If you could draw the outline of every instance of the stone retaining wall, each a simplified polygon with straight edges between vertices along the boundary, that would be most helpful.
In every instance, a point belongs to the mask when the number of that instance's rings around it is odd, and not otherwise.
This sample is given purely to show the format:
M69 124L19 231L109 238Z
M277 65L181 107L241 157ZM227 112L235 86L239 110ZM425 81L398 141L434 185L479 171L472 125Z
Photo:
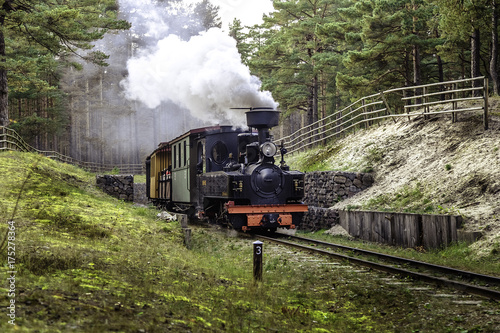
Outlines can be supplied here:
M321 229L327 229L334 225L339 223L339 216L337 211L327 209L336 203L354 195L359 192L365 190L373 184L374 180L372 175L368 173L359 173L336 171L319 171L306 173L305 178L305 194L304 203L309 204L309 211L305 213L300 230L306 230L313 231Z
M309 205L316 207L328 208L340 201L352 196L361 191L369 187L373 184L374 180L372 175L368 173L359 173L336 171L320 171L316 172L310 172L305 174L305 195L304 202Z
M146 205L150 202L146 195L146 183L134 183L134 200L133 198L134 203L142 204Z
M96 185L100 188L106 193L119 199L127 201L134 201L134 186L133 175L96 175Z
M332 210L332 209L309 206L308 212L305 213L303 218L302 223L299 228L300 230L315 231L322 229L330 229L334 225L339 224L339 215L337 210Z

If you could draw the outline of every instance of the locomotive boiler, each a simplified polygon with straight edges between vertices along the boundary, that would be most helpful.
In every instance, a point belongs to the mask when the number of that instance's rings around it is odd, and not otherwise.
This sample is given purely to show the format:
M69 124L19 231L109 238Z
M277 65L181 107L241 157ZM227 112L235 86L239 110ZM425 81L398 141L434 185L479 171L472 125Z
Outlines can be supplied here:
M236 229L247 231L258 229L275 230L279 227L294 228L300 224L303 213L307 211L307 206L302 203L304 192L304 173L297 171L291 171L283 160L286 150L282 144L279 148L272 140L269 129L278 124L279 112L271 108L252 108L246 114L248 130L237 129L230 126L217 126L194 129L169 142L163 143L146 159L147 181L147 195L153 203L169 210L183 213L213 222L225 223ZM278 165L275 160L279 151L281 160Z

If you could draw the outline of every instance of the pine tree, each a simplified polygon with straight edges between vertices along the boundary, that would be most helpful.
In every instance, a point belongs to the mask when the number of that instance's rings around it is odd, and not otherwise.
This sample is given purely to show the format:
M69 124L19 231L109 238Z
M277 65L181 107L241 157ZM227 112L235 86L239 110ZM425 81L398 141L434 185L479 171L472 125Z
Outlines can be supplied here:
M371 1L367 0L355 4L350 10L351 17L357 17L356 21L351 21L350 31L346 32L346 38L356 37L359 45L356 49L347 52L344 61L347 70L338 77L337 81L340 87L349 91L354 97L361 97L389 87L418 85L437 80L439 69L437 61L433 55L437 52L435 47L443 43L442 37L432 35L428 23L433 21L433 7L424 1L416 0L407 1L391 0L379 0ZM356 32L356 27L360 28Z
M245 28L239 19L235 18L229 26L229 35L236 40L236 45L241 56L242 62L247 65L250 59L252 47L250 43L246 40L249 38L249 34L243 32Z
M107 56L101 52L92 50L91 42L102 38L108 30L128 29L130 24L115 17L118 7L115 0L89 0L83 1L71 0L63 2L51 2L40 0L4 0L1 6L0 14L0 126L9 126L8 101L8 81L7 72L14 69L11 61L16 59L16 53L9 53L9 43L26 43L36 45L46 52L58 57L60 61L70 62L70 55L77 55L86 60L101 65L105 65Z
M332 1L322 0L300 0L296 1L274 2L275 11L268 16L264 17L264 24L259 27L260 31L254 28L253 33L258 33L261 42L250 63L250 68L263 79L263 89L272 91L273 95L279 102L282 109L301 110L307 113L307 122L312 123L317 121L326 111L327 96L329 84L334 83L331 70L335 68L335 58L331 53L336 46L325 34L323 27L336 19L336 11L337 7Z
M63 93L58 89L59 77L59 63L53 56L43 49L33 45L18 42L10 44L6 51L17 56L8 59L9 65L11 69L8 73L9 93L9 112L11 123L11 128L15 129L27 142L44 150L58 150L60 141L55 134L60 133L68 121L63 114Z
M196 4L194 11L201 25L205 31L209 30L209 29L214 27L221 28L222 26L222 22L219 16L218 12L221 7L213 5L209 0L202 0L200 3Z
M465 47L465 51L462 57L464 61L469 58L470 77L474 77L481 76L482 72L481 68L482 64L482 54L488 53L487 48L489 43L485 39L491 37L495 18L492 14L497 12L496 2L489 0L466 1L460 0L435 0L438 6L441 14L440 19L440 28L443 32L444 36L450 41L463 44L469 44L469 47ZM446 51L452 51L449 47ZM485 72L488 69L484 68ZM464 69L463 74L466 74ZM494 33L492 38L494 39Z

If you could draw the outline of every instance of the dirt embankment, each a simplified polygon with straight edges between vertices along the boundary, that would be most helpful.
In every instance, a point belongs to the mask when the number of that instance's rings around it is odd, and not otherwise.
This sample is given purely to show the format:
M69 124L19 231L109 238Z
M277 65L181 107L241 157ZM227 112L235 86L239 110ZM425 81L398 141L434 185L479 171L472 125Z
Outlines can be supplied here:
M442 117L426 120L422 118L400 120L396 123L390 121L380 126L376 125L365 131L361 131L338 142L341 149L325 161L331 170L373 170L375 181L373 187L351 198L337 204L332 208L385 209L395 208L394 202L403 202L397 209L402 211L417 207L424 212L428 209L429 213L459 214L464 217L466 230L483 232L484 238L472 246L477 249L479 254L490 254L492 249L500 249L500 114L498 110L499 100L494 100L490 105L491 113L488 130L484 131L481 114L469 115L459 114L457 123L452 123L450 119ZM401 198L407 198L406 202Z

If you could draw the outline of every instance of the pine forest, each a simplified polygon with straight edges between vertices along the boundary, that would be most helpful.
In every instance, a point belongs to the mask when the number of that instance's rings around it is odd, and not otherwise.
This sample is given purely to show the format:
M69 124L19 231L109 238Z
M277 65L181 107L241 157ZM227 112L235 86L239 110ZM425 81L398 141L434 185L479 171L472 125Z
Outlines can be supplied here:
M168 52L175 52L197 36L215 36L213 29L221 30L234 44L240 62L259 82L261 91L269 91L285 117L302 116L308 124L319 120L361 97L394 87L412 86L472 77L485 76L489 78L491 94L499 95L498 24L499 0L273 0L274 11L263 16L263 23L246 27L237 18L226 27L221 22L219 7L206 0L187 5L182 0L148 0L143 1L119 0L52 1L44 0L0 0L0 124L15 129L28 143L41 150L54 150L83 161L110 164L140 163L160 142L169 140L192 128L204 126L209 115L195 117L184 103L160 96L158 103L146 103L142 100L128 98L125 91L129 89L130 59L140 57L147 60L142 70L160 76L164 74L172 83L181 85L180 74L168 76L161 67L155 67L153 52L158 52L167 39L172 42L160 59L164 62L174 61ZM200 83L200 78L192 77L181 89L194 90ZM208 52L186 47L193 53L200 52L199 58L184 56L188 59L206 59ZM214 78L230 81L231 73L211 73ZM164 84L150 79L139 84L146 87ZM206 45L226 45L226 39L219 39ZM206 102L207 110L214 108L215 101ZM216 79L206 81L216 86ZM154 99L156 94L152 92L148 98Z

